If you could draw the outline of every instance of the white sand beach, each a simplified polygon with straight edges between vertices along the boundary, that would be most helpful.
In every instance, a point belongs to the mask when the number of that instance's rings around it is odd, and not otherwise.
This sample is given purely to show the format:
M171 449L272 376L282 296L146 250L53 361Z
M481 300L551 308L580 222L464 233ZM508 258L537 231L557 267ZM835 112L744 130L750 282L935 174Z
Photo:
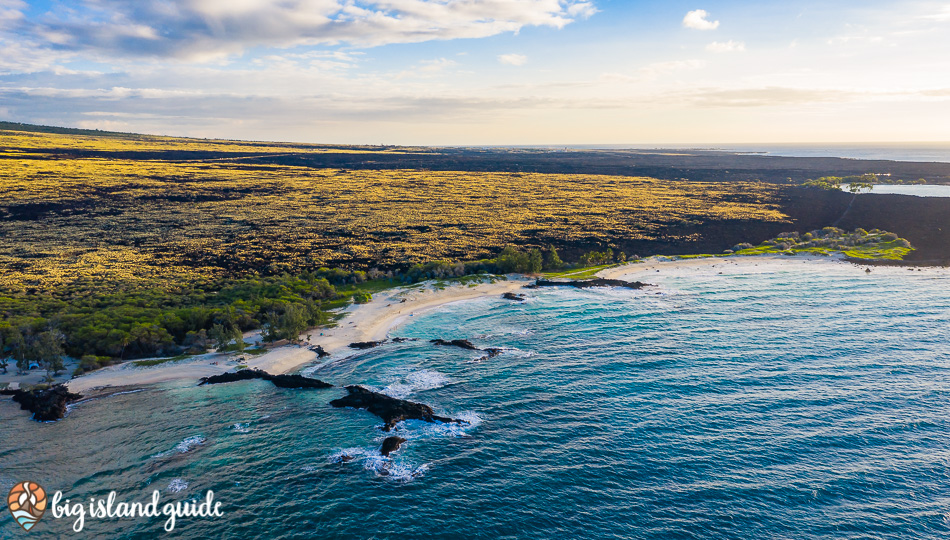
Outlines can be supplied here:
M335 327L308 330L301 337L311 336L310 344L322 346L328 353L337 354L346 350L349 343L385 339L390 330L408 318L449 303L496 295L519 289L532 280L522 276L510 275L508 280L474 285L452 285L440 290L429 284L395 288L374 294L371 303L348 306ZM178 361L172 361L154 366L139 366L131 362L105 368L68 381L69 390L80 393L101 388L132 387L183 379L195 380L234 369L240 363L235 354L209 353ZM656 257L599 271L596 275L604 278L649 281L650 275L659 271L703 269L720 266L754 265L775 262L804 261L840 261L841 257L761 255L756 256L674 259ZM304 346L284 345L255 356L247 355L245 365L275 374L287 373L316 360L316 354ZM245 340L252 339L257 333L249 333Z
M408 318L449 303L502 294L519 289L531 280L518 276L509 276L509 280L473 285L458 284L439 289L427 284L390 289L373 295L372 301L366 304L349 306L335 327L308 330L300 338L311 335L311 344L322 346L328 353L335 354L346 348L349 343L384 339L390 330ZM138 366L133 362L107 367L68 381L70 391L81 393L95 389L119 387L135 387L181 379L197 379L233 370L238 364L235 354L209 353L178 361L172 361L153 366ZM287 373L316 359L318 355L303 346L285 345L256 356L247 355L247 365L251 368L258 368L273 374Z
M792 256L782 255L728 256L684 259L673 259L665 257L651 257L644 260L606 269L596 273L598 277L610 279L641 280L647 280L650 273L654 273L658 270L702 269L719 266L755 265L776 262L817 261L825 262L834 261L844 262L843 255L836 254L831 256L809 255L796 255Z

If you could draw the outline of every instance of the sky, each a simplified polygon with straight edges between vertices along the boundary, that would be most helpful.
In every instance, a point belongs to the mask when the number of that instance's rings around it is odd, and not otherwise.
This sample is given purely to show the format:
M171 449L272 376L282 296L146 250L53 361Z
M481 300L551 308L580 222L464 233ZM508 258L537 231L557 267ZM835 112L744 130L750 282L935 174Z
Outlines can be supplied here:
M448 145L678 144L950 141L950 1L826 0L822 1L414 0L0 0L0 119L39 124L198 137L351 144Z

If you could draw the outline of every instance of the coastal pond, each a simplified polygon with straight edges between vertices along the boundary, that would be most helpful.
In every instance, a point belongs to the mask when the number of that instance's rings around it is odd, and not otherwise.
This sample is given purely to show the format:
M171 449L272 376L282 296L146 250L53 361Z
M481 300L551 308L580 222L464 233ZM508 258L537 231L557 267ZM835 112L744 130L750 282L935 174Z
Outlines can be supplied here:
M880 184L873 187L869 194L888 194L909 195L921 197L950 197L950 185L930 185L926 184L916 185L904 185ZM849 185L843 183L842 188L843 191L848 191Z

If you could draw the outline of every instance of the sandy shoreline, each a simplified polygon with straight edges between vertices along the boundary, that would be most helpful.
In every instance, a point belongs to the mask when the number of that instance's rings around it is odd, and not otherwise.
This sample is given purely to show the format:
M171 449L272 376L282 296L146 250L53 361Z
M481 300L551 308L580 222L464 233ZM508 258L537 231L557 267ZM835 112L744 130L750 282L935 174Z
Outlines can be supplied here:
M371 303L346 307L343 317L334 328L309 330L300 337L310 334L312 345L319 345L332 355L348 347L348 343L385 339L389 331L409 317L451 303L489 296L499 296L505 292L516 290L532 281L522 277L510 276L509 280L475 285L453 285L440 290L427 286L401 287L374 294ZM182 379L194 380L232 370L236 365L233 354L209 353L185 360L146 367L129 362L105 368L71 380L66 383L71 391L81 393L103 388L136 387ZM317 355L305 347L287 345L278 347L258 356L248 356L247 366L275 374L286 373L315 360Z
M796 255L792 256L780 255L725 256L684 259L672 259L664 257L652 257L639 262L630 263L620 266L606 269L596 273L598 277L610 279L619 279L636 280L645 277L641 274L664 269L700 268L721 265L737 265L743 263L749 263L754 264L776 262L799 262L810 261L833 262L846 262L844 256L835 254L830 256L810 255Z
M308 330L301 338L310 333L312 344L321 346L332 355L347 349L349 342L384 340L389 331L407 318L449 303L489 296L499 296L505 292L517 290L533 280L520 276L509 276L509 280L475 285L453 285L439 291L428 285L395 288L374 294L371 303L346 307L343 317L334 328ZM67 382L71 391L82 393L93 389L142 386L181 379L194 380L232 370L237 364L233 354L208 353L185 360L148 367L136 366L131 362L105 368ZM661 256L600 271L597 276L606 278L649 281L649 275L659 270L713 267L719 265L755 264L773 262L814 261L844 261L839 257L764 255L760 256L724 257L672 260ZM305 347L287 345L278 347L258 356L248 356L247 366L276 374L287 373L317 359L316 354Z

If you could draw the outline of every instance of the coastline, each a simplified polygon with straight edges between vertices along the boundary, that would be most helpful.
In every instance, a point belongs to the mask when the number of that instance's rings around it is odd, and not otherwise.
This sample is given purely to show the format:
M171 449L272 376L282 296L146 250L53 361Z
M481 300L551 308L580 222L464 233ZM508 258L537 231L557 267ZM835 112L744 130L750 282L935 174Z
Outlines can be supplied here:
M455 284L438 290L429 284L392 288L375 294L367 304L352 304L343 310L342 317L333 328L309 329L301 337L311 334L311 344L321 346L332 355L347 348L350 342L385 340L391 329L410 317L450 303L497 295L516 290L531 282L527 277L509 274L508 280L475 285ZM66 382L70 391L80 393L107 389L137 387L184 379L196 380L230 371L239 364L233 354L212 352L179 361L172 361L154 366L136 366L133 361L104 368ZM843 256L785 255L758 255L754 256L731 256L685 259L669 259L665 257L655 257L599 271L595 275L602 278L650 281L648 276L659 270L702 268L730 265L801 261L848 262ZM248 356L244 365L276 374L291 372L317 359L316 353L303 346L290 344L273 348L258 356Z
M498 296L518 289L531 281L527 278L511 275L504 281L474 285L456 284L438 290L430 285L402 287L385 290L375 294L369 303L349 305L335 327L307 330L301 337L311 334L311 344L321 346L331 355L346 348L349 343L385 339L391 329L410 317L451 303L489 296ZM101 369L65 382L71 392L82 393L103 389L138 387L184 379L194 380L230 371L238 363L228 360L236 355L226 353L208 353L185 360L168 362L154 366L137 366L131 361ZM277 347L257 356L248 356L247 366L276 374L287 373L317 359L317 354L305 347L291 344Z
M664 269L681 269L711 267L719 265L737 265L741 263L800 262L814 261L827 262L850 262L841 254L825 256L800 254L802 255L731 255L684 259L676 259L655 256L639 261L605 269L595 273L597 277L608 279L634 279L642 274Z

